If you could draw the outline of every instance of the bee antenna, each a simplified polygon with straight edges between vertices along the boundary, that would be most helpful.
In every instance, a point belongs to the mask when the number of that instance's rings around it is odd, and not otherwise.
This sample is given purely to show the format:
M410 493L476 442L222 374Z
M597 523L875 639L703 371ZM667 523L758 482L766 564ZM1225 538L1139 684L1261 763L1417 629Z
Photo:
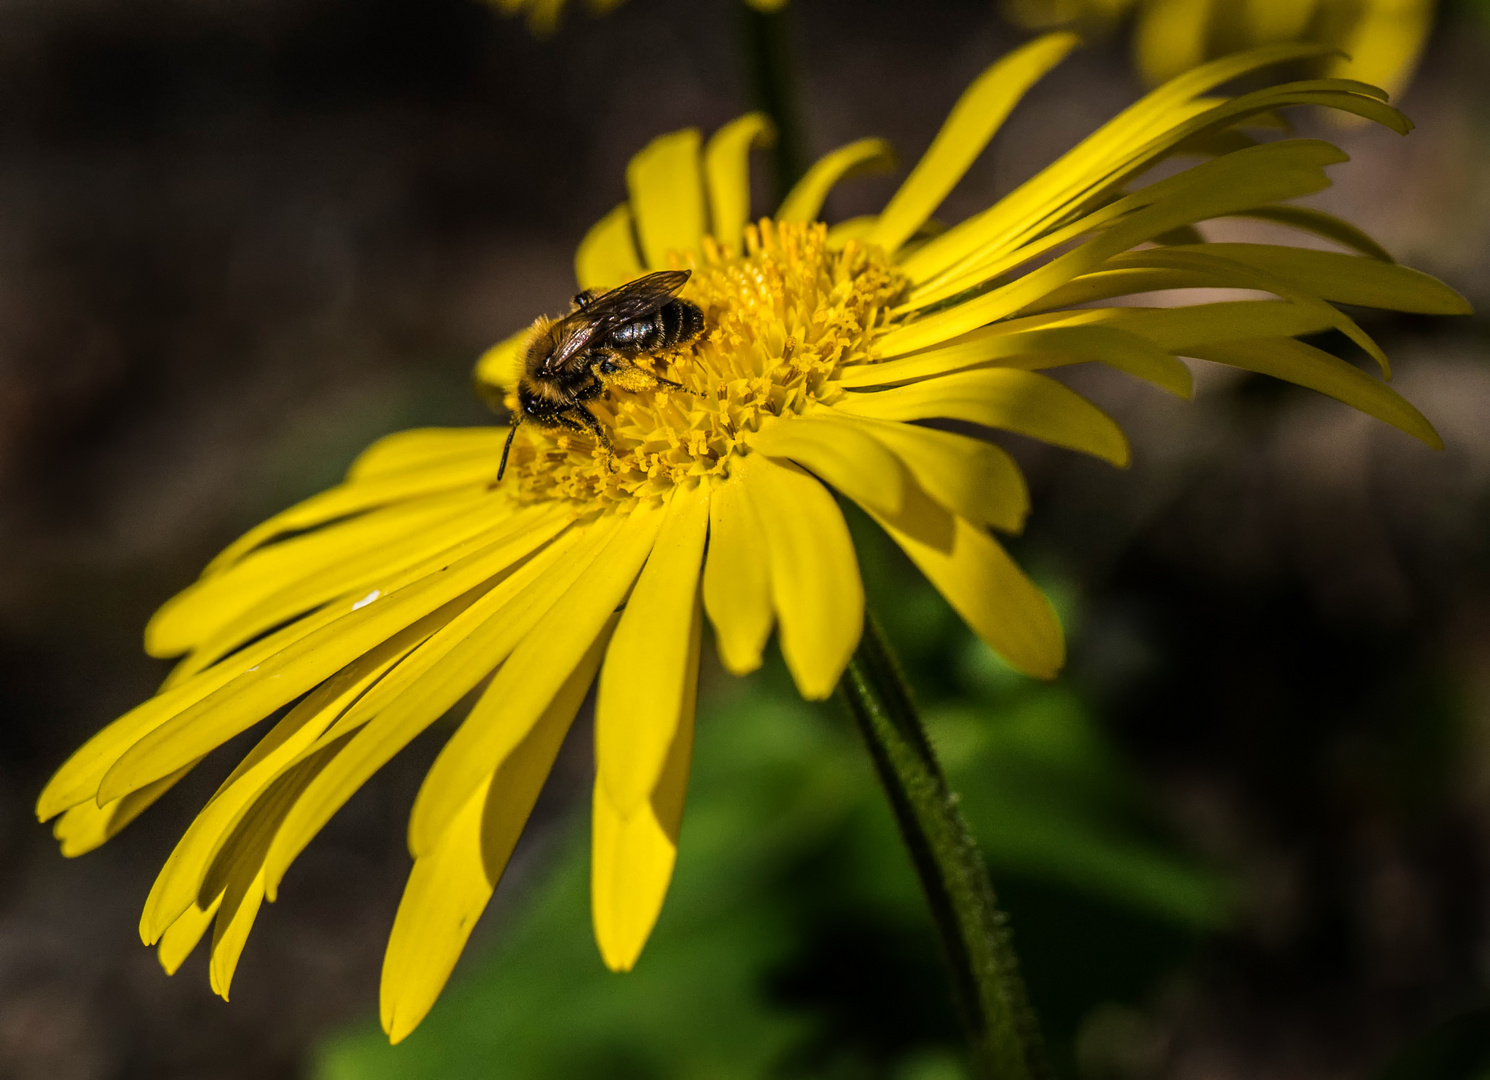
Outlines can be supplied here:
M518 422L514 422L510 428L508 435L505 441L497 478L498 484L502 480L505 470L511 446L518 426Z

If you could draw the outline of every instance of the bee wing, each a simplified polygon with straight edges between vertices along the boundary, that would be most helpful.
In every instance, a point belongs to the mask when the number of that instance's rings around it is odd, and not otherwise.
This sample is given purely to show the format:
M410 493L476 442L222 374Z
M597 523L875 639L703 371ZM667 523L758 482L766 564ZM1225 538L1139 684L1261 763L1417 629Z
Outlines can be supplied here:
M689 270L658 272L646 275L590 299L578 310L566 316L555 325L555 334L558 344L543 365L545 372L554 373L574 366L587 367L586 354L593 344L619 325L654 314L670 301L692 275Z
M552 375L573 366L582 369L588 365L584 362L585 353L602 333L604 327L592 319L587 308L558 320L551 331L552 338L556 343L549 354L541 363L541 369L546 374Z
M581 314L605 328L650 316L670 302L691 276L691 270L653 272L593 298L582 310Z

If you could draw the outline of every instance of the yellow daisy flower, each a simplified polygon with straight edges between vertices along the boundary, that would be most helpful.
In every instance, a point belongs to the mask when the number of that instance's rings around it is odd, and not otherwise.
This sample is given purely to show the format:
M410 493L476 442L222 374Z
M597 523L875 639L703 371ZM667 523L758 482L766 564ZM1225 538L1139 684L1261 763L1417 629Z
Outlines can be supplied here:
M151 655L183 657L158 694L98 733L59 770L39 799L68 856L99 846L222 743L285 709L186 831L149 894L140 929L172 972L211 926L211 983L225 997L252 921L299 853L361 783L468 694L475 700L427 775L407 833L415 863L388 944L382 987L382 1023L396 1042L431 1008L504 868L575 713L597 675L592 897L596 940L611 969L631 968L657 919L672 872L688 774L704 616L731 673L758 668L771 630L803 696L828 697L860 639L865 603L855 552L834 492L863 506L991 647L1024 672L1050 678L1064 661L1057 617L990 531L1017 532L1029 508L1025 485L1011 457L977 433L1009 430L1126 465L1128 442L1113 420L1041 369L1100 361L1183 396L1192 390L1184 355L1281 377L1326 393L1438 446L1432 426L1381 381L1298 338L1340 329L1384 365L1380 349L1335 303L1434 313L1465 312L1464 300L1434 279L1397 265L1351 225L1287 201L1319 191L1343 153L1316 139L1258 143L1241 130L1293 104L1331 105L1405 132L1408 123L1369 88L1332 79L1292 83L1229 98L1213 96L1218 84L1306 54L1288 45L1216 62L1152 92L995 205L946 230L931 217L1029 86L1065 56L1076 39L1052 34L993 64L960 98L934 142L879 215L828 226L817 220L827 193L844 176L892 163L883 141L866 139L827 154L768 219L750 223L747 155L770 134L762 117L747 114L704 142L695 130L660 136L630 161L627 199L586 235L575 259L580 287L600 291L668 267L692 272L680 295L704 312L704 333L640 364L649 376L587 403L601 434L521 424L501 483L496 476L508 429L415 430L387 437L364 452L341 484L251 529L153 617L145 636ZM1325 237L1354 252L1203 241L1193 224L1223 217L1256 217ZM480 359L478 385L513 405L527 331ZM1157 308L1110 302L1134 293L1221 287L1271 295ZM1199 163L1146 185L1136 182L1150 167L1193 153Z
M1326 44L1346 55L1329 59L1325 73L1333 77L1357 79L1383 88L1396 97L1409 83L1433 23L1436 0L1006 0L1006 8L1017 22L1033 28L1078 24L1089 30L1107 29L1130 11L1136 11L1133 52L1140 71L1151 84L1158 84L1213 57L1267 43L1301 41Z
M557 31L568 0L486 0L502 14L511 17L521 15L525 17L530 31L537 37L550 37ZM586 5L593 15L604 15L618 7L625 0L586 0ZM786 5L787 0L742 0L748 5L762 12L769 13L777 11Z

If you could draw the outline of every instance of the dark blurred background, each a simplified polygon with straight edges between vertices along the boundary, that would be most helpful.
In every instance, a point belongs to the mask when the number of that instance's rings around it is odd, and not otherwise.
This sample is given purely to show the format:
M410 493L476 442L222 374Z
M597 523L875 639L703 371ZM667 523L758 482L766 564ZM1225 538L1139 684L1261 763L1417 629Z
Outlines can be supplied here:
M220 546L264 515L335 480L361 445L401 426L487 422L467 383L480 350L568 297L575 242L622 194L625 159L654 134L692 124L708 130L749 107L735 0L635 0L602 22L576 11L548 43L471 0L6 0L0 15L0 1070L4 1078L821 1077L953 1080L963 1074L934 940L891 822L844 717L797 701L777 664L741 684L707 671L698 755L675 890L636 973L604 974L585 923L587 732L577 729L518 859L445 997L416 1036L391 1051L376 1031L377 971L405 872L404 820L439 731L356 797L308 852L259 921L226 1005L210 994L201 955L167 979L134 929L153 874L217 777L195 776L102 851L64 861L30 809L45 778L85 736L151 692L165 670L138 647L145 619ZM1069 672L1051 687L1018 678L986 652L867 523L856 521L870 592L905 660L1005 899L1060 1071L1083 1080L1481 1075L1490 937L1490 321L1369 318L1398 367L1397 386L1437 424L1449 449L1436 455L1395 431L1306 392L1205 370L1194 404L1097 372L1069 376L1130 427L1137 452L1128 472L1010 440L1032 476L1036 513L1016 552L1061 606L1073 644ZM1367 227L1403 261L1441 276L1490 312L1490 16L1464 3L1446 8L1405 107L1420 126L1410 138L1298 119L1343 143L1354 159L1319 203ZM966 81L1019 39L983 0L797 0L791 14L812 153L867 134L887 135L913 161ZM1119 43L1085 50L1036 89L945 208L953 220L1012 187L1140 93ZM893 182L861 179L829 205L839 217L880 206Z

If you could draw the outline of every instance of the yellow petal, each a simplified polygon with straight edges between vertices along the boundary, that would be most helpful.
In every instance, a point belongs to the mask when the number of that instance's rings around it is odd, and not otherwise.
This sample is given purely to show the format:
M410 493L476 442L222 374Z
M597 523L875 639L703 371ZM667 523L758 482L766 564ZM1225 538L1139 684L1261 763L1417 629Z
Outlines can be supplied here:
M951 515L951 544L945 542L947 527L936 520L938 508L928 500L920 507L911 505L895 520L875 517L975 632L1002 657L1019 670L1039 678L1053 678L1064 663L1065 649L1059 621L1049 602L988 533L958 515Z
M636 252L631 209L628 204L622 203L609 212L589 230L579 245L575 259L576 278L581 289L607 290L640 276L645 271ZM513 358L515 366L509 365L513 377L502 386L513 385L520 370L521 356Z
M827 415L790 418L768 426L749 440L751 448L772 458L793 460L840 492L861 504L891 515L898 513L902 504L905 475L896 457L861 428Z
M777 614L783 655L801 694L810 701L829 697L861 636L864 604L863 589L852 541L841 513L827 489L795 465L775 463L763 455L753 454L740 466L745 487L767 543L773 605Z
M864 138L848 144L828 153L814 163L785 197L775 215L776 220L786 222L807 222L817 220L827 196L840 181L854 176L891 172L897 167L897 157L889 141L877 138Z
M661 507L639 506L616 526L613 539L523 638L492 680L476 707L447 743L426 776L415 802L409 828L410 852L417 857L431 850L466 798L527 733L593 643L609 617L629 592L651 549L665 513L665 502Z
M504 502L476 497L397 507L261 549L223 572L198 581L160 609L147 627L147 650L158 657L193 649L195 654L172 675L172 684L206 667L247 640L348 593L355 602L386 586L398 573L472 540L483 543L523 531L535 515L512 511Z
M1219 344L1191 350L1196 357L1280 378L1326 394L1411 435L1434 449L1443 449L1443 443L1431 424L1409 403L1389 387L1352 365L1322 350L1289 338Z
M1355 321L1314 294L1266 268L1228 257L1219 244L1199 244L1159 248L1133 253L1115 260L1110 265L1146 265L1179 269L1194 269L1221 287L1248 288L1271 292L1303 309L1343 333L1375 359L1385 376L1390 378L1389 360L1379 346ZM1352 256L1347 258L1354 262L1366 262L1392 269L1399 268Z
M1445 315L1471 314L1473 309L1465 298L1447 285L1422 272L1370 258L1325 251L1273 245L1233 243L1209 243L1200 248L1179 248L1175 252L1196 251L1255 267L1294 286L1332 302L1406 312Z
M709 520L709 488L703 484L675 493L655 544L634 587L606 656L598 691L595 726L598 784L606 788L610 804L624 816L633 816L654 789L674 738L686 688L693 677L686 669L697 618L699 578Z
M259 909L264 899L263 874L261 869L253 878L241 884L235 882L221 897L214 925L209 972L209 982L213 991L227 1001L233 976Z
M204 909L194 904L169 926L161 938L157 952L158 960L167 975L173 975L197 945L218 911L221 901L220 896Z
M368 480L381 475L398 473L410 470L444 467L452 462L474 458L499 456L506 433L506 427L486 427L452 428L431 427L404 430L381 438L370 445L354 460L347 473L347 480Z
M1255 208L1232 216L1264 221L1282 225L1328 239L1363 254L1387 263L1395 261L1386 250L1364 231L1344 220L1315 208L1291 205L1280 205Z
M1092 239L997 288L929 315L911 319L879 341L879 353L887 356L925 348L1025 309L1059 286L1131 248L1182 225L1320 191L1330 183L1323 167L1345 160L1345 156L1332 145L1316 140L1288 140L1254 147L1211 160L1156 183L1065 228L1042 237L1039 243L997 259L998 247L988 246L955 275L916 295L917 305L932 304L981 280L985 281L1090 230L1094 218L1107 224Z
M898 359L852 367L844 372L841 382L846 387L880 386L921 379L986 364L1031 371L1077 363L1100 362L1151 382L1180 397L1189 398L1194 390L1190 372L1173 354L1120 327L1088 325L1061 326L1016 332L1005 321L967 333L942 345Z
M421 1022L437 998L493 892L496 882L487 878L481 854L481 824L490 786L471 795L430 854L415 860L404 891L386 949L380 988L380 1019L391 1043L399 1043Z
M499 455L472 453L447 461L380 474L330 488L270 518L241 536L210 562L203 572L203 577L217 573L236 562L244 555L276 537L296 533L375 508L425 496L466 488L484 490L494 481Z
M827 234L827 247L831 250L842 250L850 240L867 241L877 222L877 217L870 215L864 215L841 221L829 227Z
M1351 111L1403 132L1408 126L1405 117L1367 96L1359 84L1323 80L1272 87L1225 101L1193 97L1218 84L1271 64L1317 56L1329 50L1320 46L1277 45L1212 62L1166 84L1132 106L1003 199L902 259L901 270L915 283L927 283L988 253L1014 252L1037 237L1043 237L1095 207L1103 207L1141 170L1164 159L1188 140L1273 115L1286 104L1320 104Z
M1121 307L1106 309L1087 309L1084 313L1101 322L1148 339L1167 352L1188 354L1188 350L1210 344L1260 337L1307 335L1329 329L1334 323L1333 316L1316 308L1279 300L1243 300L1160 308Z
M1021 47L993 64L964 91L929 148L886 207L869 239L893 254L931 216L981 152L1029 87L1062 60L1080 40L1070 34L1051 34Z
M529 734L467 802L430 854L416 860L403 894L385 954L380 991L380 1014L383 1027L393 1043L398 1043L418 1025L437 999L503 872L598 667L608 635L603 633Z
M209 974L212 989L227 1001L232 978L265 893L264 856L276 829L298 794L339 749L340 745L329 747L278 778L241 816L222 846L205 876L196 906L201 909L220 897L212 941Z
M273 899L284 873L314 835L372 774L448 710L502 662L607 545L615 532L615 522L603 519L596 524L571 530L496 586L486 597L463 612L379 682L322 736L324 742L359 727L349 744L305 791L282 824L266 861L268 896Z
M775 142L774 126L764 113L748 113L723 126L709 140L704 152L704 170L708 191L713 235L725 251L738 254L745 226L750 218L750 189L749 154L751 149L769 147Z
M1049 378L1030 372L999 368L967 371L887 390L848 394L833 407L844 413L887 420L956 419L1030 436L1057 445L1089 453L1122 467L1128 463L1128 443L1122 431L1105 413L1065 386Z
M208 868L222 840L247 806L278 776L301 756L345 709L436 628L427 618L362 656L303 699L245 757L187 829L158 874L142 913L140 929L143 942L150 945L194 903Z
M97 848L118 833L190 771L198 762L192 762L166 777L128 795L100 806L96 802L85 801L66 811L54 826L53 836L60 841L60 852L66 857L75 857Z
M97 797L101 802L116 798L170 773L256 723L273 710L299 696L384 640L473 588L489 587L502 572L540 547L565 526L560 521L484 547L461 559L442 563L399 587L400 578L370 603L330 607L300 622L313 629L267 657L251 646L178 688L149 701L90 741L81 754L133 716L136 730L142 723L136 713L153 720L148 706L170 700L154 712L167 715L142 733L125 728L112 737L116 743L132 733L136 738L99 780ZM191 703L182 709L173 696L186 694Z
M1135 62L1148 83L1158 84L1195 67L1205 60L1207 37L1217 0L1152 0L1144 9L1134 35Z
M695 618L691 652L687 668L691 678L684 695L684 710L655 791L629 816L622 815L611 803L603 785L597 780L593 794L592 839L592 921L603 961L612 971L629 971L634 966L660 914L675 862L692 752L701 620Z
M710 525L707 555L703 575L703 602L713 625L721 662L730 673L741 676L757 669L762 661L762 652L774 622L767 559L762 558L765 540L741 479L736 476L715 485L710 502Z
M305 789L348 744L348 739L342 738L312 751L283 771L237 814L219 845L201 882L196 900L199 907L226 890L231 895L234 888L258 877L260 890L264 884L262 876L266 855L283 821ZM222 917L231 919L231 911Z
M905 466L921 489L944 507L976 523L985 523L1008 532L1020 532L1029 510L1028 486L1012 457L999 446L967 436L916 425L846 415L847 421L860 426L894 453Z
M1363 5L1357 21L1346 37L1338 42L1346 56L1338 60L1331 71L1334 75L1361 80L1382 87L1394 96L1401 92L1411 76L1433 25L1433 0L1375 0Z
M631 160L626 171L630 201L645 264L651 271L669 268L669 251L685 252L698 250L706 228L705 203L700 166L700 133L693 128L656 137Z

